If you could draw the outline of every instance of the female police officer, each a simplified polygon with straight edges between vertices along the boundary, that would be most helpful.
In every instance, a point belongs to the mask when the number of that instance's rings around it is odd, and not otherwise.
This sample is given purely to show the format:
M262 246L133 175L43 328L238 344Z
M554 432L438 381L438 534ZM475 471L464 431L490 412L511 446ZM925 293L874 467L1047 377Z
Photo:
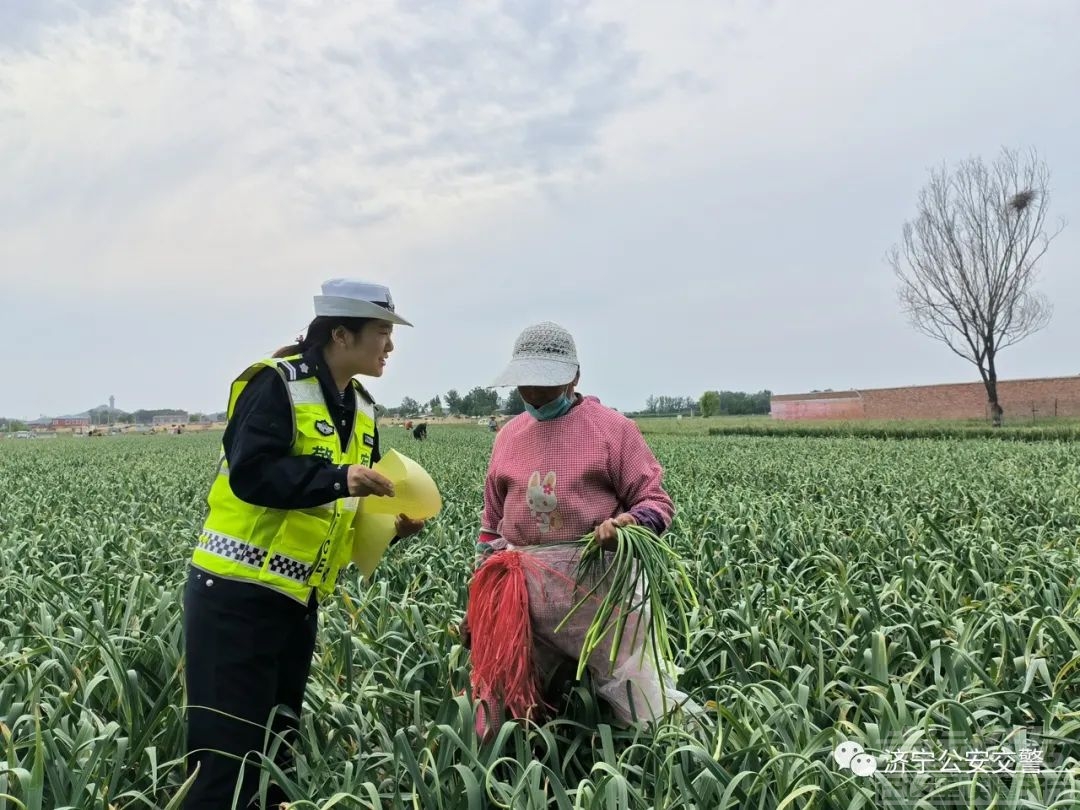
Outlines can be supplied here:
M393 325L412 325L397 315L387 287L343 278L325 282L315 300L315 318L300 341L249 367L232 383L221 462L208 497L210 510L193 555L184 601L189 773L200 767L184 807L218 809L253 802L259 782L258 760L267 739L266 726L287 737L278 747L279 765L288 765L288 738L295 733L315 644L318 604L332 594L339 571L350 561L353 519L359 497L393 495L392 483L369 467L380 458L373 400L353 376L380 377L392 348ZM398 538L419 532L424 523L397 517ZM269 805L285 800L272 786Z

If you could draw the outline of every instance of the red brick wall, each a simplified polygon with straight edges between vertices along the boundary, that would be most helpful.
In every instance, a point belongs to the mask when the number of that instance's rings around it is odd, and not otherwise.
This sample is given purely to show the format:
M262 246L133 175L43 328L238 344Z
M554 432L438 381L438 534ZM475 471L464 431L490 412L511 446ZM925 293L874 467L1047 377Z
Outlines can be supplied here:
M815 393L772 397L772 416L778 419L981 419L989 416L985 389L981 382L868 390L827 394ZM999 381L998 390L1006 421L1032 418L1032 407L1036 409L1035 418L1059 416L1080 417L1080 377L1068 377Z
M822 398L816 398L811 394L805 399L783 399L773 398L771 405L771 413L773 418L785 420L829 419L845 420L865 418L862 400L857 396Z

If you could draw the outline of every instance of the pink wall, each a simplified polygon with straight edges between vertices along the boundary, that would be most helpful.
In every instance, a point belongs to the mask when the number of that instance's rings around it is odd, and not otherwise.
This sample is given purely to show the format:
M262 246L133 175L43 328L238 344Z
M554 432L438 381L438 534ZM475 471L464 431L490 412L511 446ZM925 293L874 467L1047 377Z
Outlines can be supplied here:
M833 419L837 420L860 419L865 417L862 400L857 397L846 397L844 398L778 400L774 398L771 405L771 414L774 419L788 420Z

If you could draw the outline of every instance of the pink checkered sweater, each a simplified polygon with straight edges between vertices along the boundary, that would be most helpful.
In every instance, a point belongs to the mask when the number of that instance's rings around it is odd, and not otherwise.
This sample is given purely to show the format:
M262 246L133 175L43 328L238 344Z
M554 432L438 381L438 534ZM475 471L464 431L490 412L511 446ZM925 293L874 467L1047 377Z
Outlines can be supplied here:
M488 543L500 537L517 546L576 541L607 519L629 511L639 523L659 534L668 528L674 513L674 504L662 485L662 469L634 422L600 403L596 397L587 396L558 419L540 422L525 412L509 422L497 434L486 478L480 543Z

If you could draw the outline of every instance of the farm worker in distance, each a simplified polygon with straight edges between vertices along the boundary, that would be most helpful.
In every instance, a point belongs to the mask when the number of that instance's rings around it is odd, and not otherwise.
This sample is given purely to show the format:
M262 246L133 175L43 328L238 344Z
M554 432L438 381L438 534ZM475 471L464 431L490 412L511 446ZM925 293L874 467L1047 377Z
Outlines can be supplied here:
M491 714L478 705L477 730L482 736L498 726L503 709L520 718L536 710L541 684L513 683L511 695L495 693L477 678L477 668L509 666L528 671L521 656L529 656L540 679L549 678L564 660L577 662L594 610L581 609L559 633L552 632L583 594L574 590L575 571L583 546L581 538L595 529L598 542L614 548L616 528L638 523L659 535L669 527L675 508L662 483L662 469L634 422L602 404L596 397L576 394L580 371L574 339L564 327L546 321L526 328L516 340L510 363L494 383L496 387L516 386L528 408L497 431L486 478L477 567L507 563L506 555L521 554L516 562L525 573L533 649L523 649L523 639L498 637L489 627L475 626L477 603L494 597L473 585L461 637L473 652L473 697L490 705ZM592 654L588 665L599 694L610 704L621 723L660 716L664 692L672 704L687 698L641 654L641 646L631 648L632 628L628 626L612 675L608 673L609 640ZM501 648L486 663L477 657L493 645Z
M272 709L282 703L299 718L315 645L318 604L332 595L340 569L350 562L353 520L360 497L391 496L392 482L369 468L380 459L374 400L353 376L381 377L391 350L393 326L412 325L397 314L386 286L348 279L332 279L322 284L322 294L314 296L314 317L302 339L249 367L232 383L221 462L208 496L209 514L195 548L184 597L185 672L188 710L187 745L189 774L197 764L200 769L184 805L189 810L230 808L238 778L243 779L240 806L246 806L258 791L258 762L271 716L273 732L282 734L278 758L283 768L290 765L289 745L297 730L296 720ZM398 539L418 533L424 524L401 516L395 521ZM267 804L275 808L286 797L272 784Z

